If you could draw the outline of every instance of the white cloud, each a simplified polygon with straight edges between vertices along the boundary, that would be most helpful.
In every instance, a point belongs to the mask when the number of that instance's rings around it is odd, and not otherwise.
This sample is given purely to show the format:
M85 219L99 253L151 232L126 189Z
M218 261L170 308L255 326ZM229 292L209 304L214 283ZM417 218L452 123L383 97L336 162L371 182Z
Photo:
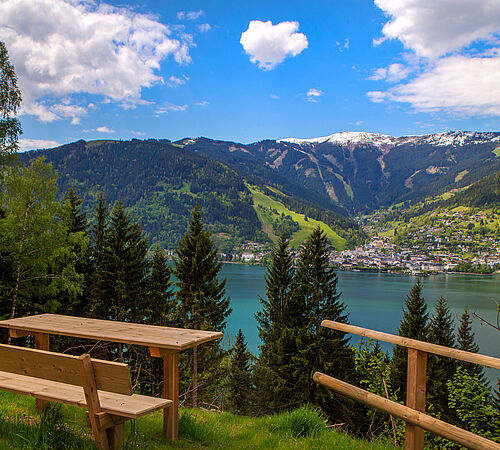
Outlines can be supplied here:
M25 138L20 138L19 141L19 152L23 152L36 149L53 148L62 145L58 142L53 140L33 139Z
M386 68L378 68L369 79L393 82L407 81L398 84L386 91L373 91L366 93L372 102L394 102L409 103L415 110L424 112L441 111L460 116L500 116L500 89L498 81L500 70L500 1L493 0L373 0L389 16L389 20L382 29L383 37L374 41L374 45L380 45L385 39L399 39L409 51L404 54L406 64L392 64Z
M157 108L155 112L158 115L165 114L172 111L175 112L179 112L184 111L188 109L188 105L175 105L171 104L173 105L168 105Z
M206 32L210 30L212 28L210 24L206 23L198 25L198 29L202 32Z
M134 130L130 131L130 134L136 136L145 136L146 134L146 132L138 131L132 131Z
M278 94L271 93L270 96L270 98L275 100L280 99L280 96L276 95Z
M437 57L463 48L478 40L490 39L499 31L500 19L500 1L494 0L375 0L375 4L385 12L390 17L390 21L385 24L382 31L384 36L389 39L399 39L405 47L414 51L417 55L427 57Z
M458 55L445 58L438 61L436 65L408 83L397 86L384 93L376 92L368 93L372 101L379 101L388 100L409 103L418 111L433 111L442 110L466 116L500 116L500 84L497 79L500 72L500 55L488 58Z
M177 12L177 17L180 21L185 19L190 20L195 20L199 18L199 17L203 15L203 10L198 10L200 11L191 11L187 12L185 11L181 11Z
M96 131L100 133L105 133L110 134L115 133L115 130L111 129L106 126L101 126L96 128Z
M198 101L200 102L195 102L194 105L202 107L205 107L209 105L210 103L207 101Z
M308 101L313 102L317 102L319 97L320 97L323 95L323 91L319 89L311 88L307 93L307 97Z
M385 80L389 82L396 82L406 78L408 74L412 71L412 68L398 63L394 63L385 68L380 68L375 70L373 75L367 79L372 80Z
M141 89L163 81L157 73L161 62L170 56L179 64L190 63L189 48L193 44L191 36L186 34L172 37L173 30L149 15L139 14L126 8L116 7L103 3L81 0L4 0L0 3L0 39L6 43L10 58L14 64L23 96L22 113L35 115L42 121L49 122L59 119L70 119L76 124L86 113L86 107L70 99L72 95L81 93L102 96L107 99L128 104L140 101Z
M248 29L241 34L240 42L246 52L250 57L250 61L258 65L258 67L264 70L270 70L283 61L287 56L295 56L302 52L308 45L307 37L302 33L298 33L299 26L299 22L283 22L273 25L271 21L263 22L258 20L254 20L249 23Z

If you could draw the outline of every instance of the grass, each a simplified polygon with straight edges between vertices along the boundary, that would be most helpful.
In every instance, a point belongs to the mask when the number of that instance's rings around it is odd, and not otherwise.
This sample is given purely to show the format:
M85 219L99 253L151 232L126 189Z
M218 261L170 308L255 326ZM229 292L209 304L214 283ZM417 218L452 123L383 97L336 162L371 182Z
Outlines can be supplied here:
M493 153L497 156L495 157L500 157L500 147L497 147L497 148L493 150Z
M292 234L291 247L299 247L315 228L319 225L331 243L339 250L344 250L346 242L344 238L340 237L331 227L323 222L311 218L305 219L305 215L297 213L288 209L281 203L271 198L263 193L255 187L248 186L253 196L254 207L261 222L263 227L263 231L275 242L277 238L272 232L272 227L270 219L257 208L258 205L277 210L279 215L282 213L289 216L299 224L300 230Z
M365 441L354 438L348 434L326 427L324 418L315 409L304 407L297 410L272 416L258 417L247 417L237 416L227 413L218 413L192 409L181 408L179 427L179 440L167 444L162 434L162 413L158 412L126 423L126 436L125 449L237 449L316 449L333 448L341 450L362 449L387 450L395 448L387 441ZM35 449L39 450L66 449L94 449L90 429L85 426L85 409L55 403L42 417L35 412L35 399L0 391L0 449Z

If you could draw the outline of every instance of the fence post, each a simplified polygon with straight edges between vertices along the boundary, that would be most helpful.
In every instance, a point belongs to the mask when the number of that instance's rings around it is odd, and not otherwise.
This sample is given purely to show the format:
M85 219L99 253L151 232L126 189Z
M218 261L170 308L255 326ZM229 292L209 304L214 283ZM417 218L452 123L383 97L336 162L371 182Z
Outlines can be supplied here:
M425 412L426 394L426 379L427 357L427 352L414 349L408 347L407 391L407 406L418 411ZM405 450L422 450L424 447L424 429L408 423L406 425L405 446Z

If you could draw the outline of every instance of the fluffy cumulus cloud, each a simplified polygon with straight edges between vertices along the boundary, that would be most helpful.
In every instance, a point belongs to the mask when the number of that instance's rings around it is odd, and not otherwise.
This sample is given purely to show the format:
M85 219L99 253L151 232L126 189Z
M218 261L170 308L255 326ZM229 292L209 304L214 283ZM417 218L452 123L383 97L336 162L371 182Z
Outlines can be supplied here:
M391 18L384 26L382 31L385 38L392 39L399 39L405 47L424 57L437 57L453 51L459 50L478 40L494 38L500 30L500 2L495 0L375 0L375 4Z
M35 139L21 138L19 141L19 151L22 152L33 150L57 147L61 145L59 142L52 140Z
M22 113L31 114L46 122L62 119L70 119L75 125L86 114L89 106L80 94L101 95L104 102L114 101L124 105L132 106L141 102L141 89L164 82L157 72L161 62L169 57L181 65L191 62L189 47L193 44L190 35L176 35L170 27L159 22L152 16L136 13L129 9L116 7L106 4L80 0L3 0L0 4L0 40L5 42L16 71L23 94Z
M240 42L246 53L250 56L250 60L263 70L270 70L283 61L286 57L299 55L308 46L307 35L298 32L299 26L299 22L283 22L273 25L271 21L264 22L262 21L254 20L249 23L248 29L241 34Z
M385 39L398 39L407 50L406 56L408 61L406 65L396 64L377 69L370 79L399 83L385 91L372 91L367 94L373 102L395 101L409 104L419 111L442 111L463 116L500 116L500 89L498 81L500 70L500 2L496 0L409 0L375 0L376 5L384 11L389 18L382 30L383 37L374 40L374 45L381 45Z

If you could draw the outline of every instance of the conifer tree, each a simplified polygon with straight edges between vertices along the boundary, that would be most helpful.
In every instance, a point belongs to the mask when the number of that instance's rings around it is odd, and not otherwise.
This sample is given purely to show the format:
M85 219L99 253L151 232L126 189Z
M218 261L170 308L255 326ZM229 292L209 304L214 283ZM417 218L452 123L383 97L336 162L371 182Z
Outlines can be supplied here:
M424 299L421 295L423 286L420 280L412 287L409 295L407 295L403 309L403 315L398 332L399 335L410 338L425 341L428 339L428 319L427 306ZM407 348L396 345L393 350L391 374L392 378L391 383L397 395L399 400L406 401L407 360Z
M457 348L466 351L476 353L479 351L479 347L475 341L475 335L471 328L472 320L466 308L461 317L457 335ZM482 366L475 364L462 361L458 361L457 364L465 369L472 375L476 374L482 382L485 382L484 370Z
M173 274L177 279L176 285L178 289L175 294L177 303L176 318L176 325L187 328L217 331L223 331L226 326L226 319L231 312L229 299L226 295L225 288L226 280L218 281L218 275L223 265L217 261L217 251L214 245L210 232L204 228L200 206L196 205L192 213L187 232L181 239L177 250ZM193 358L187 369L192 375L193 406L197 407L198 399L198 372L206 379L206 384L211 384L210 379L220 379L217 374L223 354L220 344L217 341L203 345L200 349L193 347Z
M452 420L452 414L448 407L448 394L446 384L454 375L456 368L455 360L439 356L432 354L428 354L427 382L427 399L433 405L433 410L441 415L441 419L447 421ZM440 297L435 306L435 313L432 317L429 324L429 342L439 345L453 348L455 346L454 323L447 305L443 297Z
M72 184L69 188L64 195L64 202L67 210L66 215L67 219L67 230L68 234L71 233L83 232L86 234L88 229L87 218L86 214L82 208L82 201L77 194Z
M131 219L126 213L122 202L118 201L111 212L109 231L105 237L103 257L103 269L101 283L104 294L103 301L99 306L99 317L109 319L121 321L141 322L145 319L143 313L146 290L146 277L148 269L147 252L147 244L139 224ZM118 347L118 358L123 360L121 343Z
M104 293L102 289L102 275L104 270L103 265L105 243L105 239L108 228L108 207L103 192L99 192L98 202L94 211L93 222L91 233L92 237L90 250L91 256L91 271L89 283L89 295L88 304L86 310L87 314L91 317L99 317L101 313L100 308L104 301Z
M292 288L294 276L293 259L288 246L289 242L282 233L271 255L271 262L266 274L266 298L259 298L263 308L256 315L261 342L259 359L254 372L256 387L256 395L255 402L258 410L262 412L277 411L290 406L295 386L289 368L292 357L297 353L291 331L293 326L292 322L291 305Z
M319 406L334 421L346 422L350 429L359 428L360 408L354 402L336 394L332 390L326 389L311 381L315 371L320 371L337 378L351 382L356 381L354 354L349 345L349 337L344 333L322 327L321 322L325 319L348 323L348 314L337 290L337 275L329 263L328 239L318 226L306 240L299 257L294 290L295 295L294 305L297 311L302 310L302 314L295 316L293 322L301 325L296 334L297 356L294 360L294 372L296 379L296 394L302 403L308 402Z
M171 278L171 271L167 263L165 253L159 244L156 244L153 252L151 264L151 270L147 280L147 301L142 312L145 318L145 322L151 325L164 326L168 326L172 324L172 315L175 309L174 295ZM160 358L152 357L148 351L143 351L137 350L142 353L141 358L147 361L146 366L150 371L141 373L142 392L150 395L159 396L163 391L163 362Z
M252 396L252 377L250 363L251 354L247 349L247 345L241 329L239 329L234 346L231 351L230 366L230 371L227 389L227 399L229 410L236 414L243 415L248 413L250 409L250 403Z

